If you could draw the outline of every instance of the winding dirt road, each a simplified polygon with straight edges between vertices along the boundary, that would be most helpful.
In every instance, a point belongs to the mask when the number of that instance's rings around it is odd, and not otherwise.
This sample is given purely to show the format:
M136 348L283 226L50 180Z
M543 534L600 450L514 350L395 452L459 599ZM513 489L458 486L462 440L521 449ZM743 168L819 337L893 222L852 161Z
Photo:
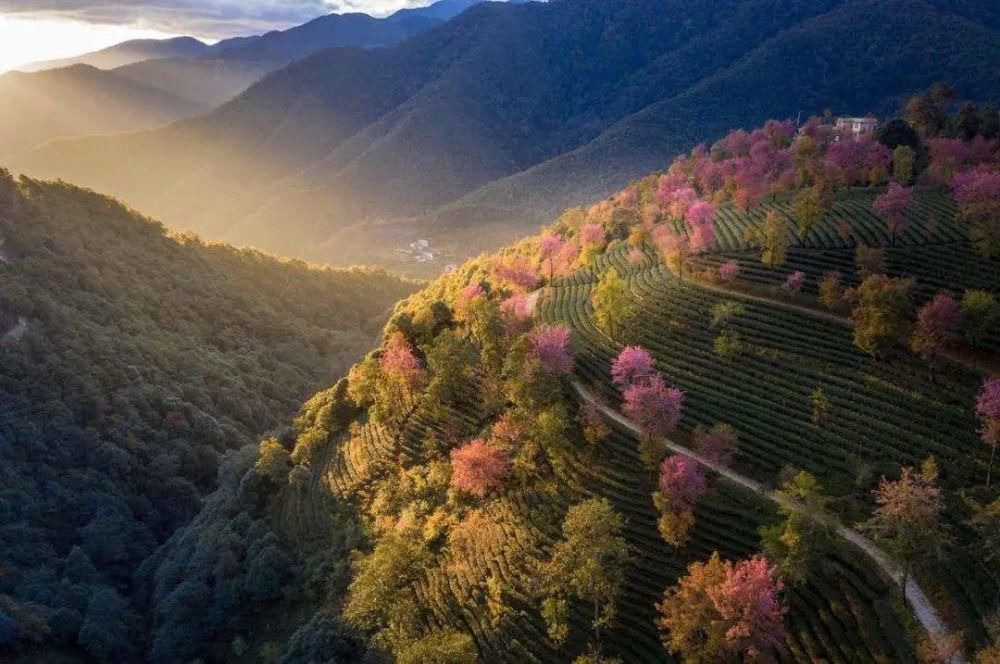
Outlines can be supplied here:
M791 501L758 482L723 465L716 463L669 438L660 438L661 444L673 453L683 455L723 477L783 507L806 513L804 507L795 501ZM842 538L855 546L874 562L876 566L898 586L902 587L904 576L902 568L883 550L859 532L850 528L833 518L809 515L813 518L820 518ZM943 639L951 636L950 631L920 585L911 575L906 584L904 595L915 617L927 633ZM636 434L642 434L641 428L622 414L603 403L585 386L576 378L570 382L580 398L595 405L604 415ZM784 306L840 324L850 325L850 321L837 316L786 303ZM726 295L757 301L768 304L781 304L763 297L730 291L723 288L704 286L709 289ZM534 314L541 290L537 290L529 294L528 303L529 311ZM954 664L964 664L965 660L960 657L953 659Z
M671 452L685 456L731 481L781 506L806 513L802 504L787 499L756 481L720 464L714 462L670 439L660 438L660 442ZM831 518L826 518L822 520L833 528L839 535L862 551L890 578L900 587L903 581L903 570L893 561L891 557L870 540L858 532ZM906 599L918 621L928 633L947 638L950 632L918 583L911 575L907 582L905 592ZM580 382L574 379L571 384L582 399L593 404L606 416L638 435L642 434L640 427L620 413L604 404ZM957 663L964 661L958 658Z

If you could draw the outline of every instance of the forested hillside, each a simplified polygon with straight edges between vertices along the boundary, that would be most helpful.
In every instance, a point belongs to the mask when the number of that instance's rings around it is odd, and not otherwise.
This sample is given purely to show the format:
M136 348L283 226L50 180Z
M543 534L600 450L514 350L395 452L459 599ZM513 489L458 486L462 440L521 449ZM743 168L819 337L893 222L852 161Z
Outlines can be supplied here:
M224 486L197 520L170 540L141 572L138 587L153 619L153 659L263 655L285 661L310 661L326 650L351 659L365 645L399 662L539 661L610 662L860 661L992 663L1000 652L997 539L1000 517L994 453L1000 441L998 206L998 154L992 115L947 114L948 91L941 87L907 104L907 118L885 123L875 136L853 137L816 117L802 126L778 121L704 145L592 207L569 209L541 234L466 264L398 305L375 352L304 405L290 431L262 440L256 458L234 458ZM246 564L220 579L212 570L263 545L275 546L256 605L242 613L224 611L235 585L246 584ZM183 609L187 597L211 607L208 620Z
M58 654L101 661L130 661L144 648L144 620L132 604L134 572L156 547L200 511L202 497L215 489L222 454L248 444L289 419L304 398L345 371L371 345L393 302L413 291L416 285L379 271L364 269L330 270L217 244L207 244L193 236L168 236L162 226L108 198L63 184L14 179L0 171L0 622L0 658L19 656L30 662Z
M714 140L731 128L830 107L838 114L893 113L906 97L940 79L954 82L958 98L997 104L1000 38L989 0L812 0L641 1L557 0L546 3L482 3L440 26L384 50L324 50L271 75L210 115L155 132L63 142L29 154L16 165L29 173L61 177L109 191L173 224L185 224L211 237L255 244L286 254L343 262L370 260L407 269L429 269L401 251L414 239L429 239L437 258L430 270L516 238L570 205L599 199L698 142Z
M54 139L154 128L184 117L189 117L208 111L211 107L88 65L81 64L56 70L31 73L12 72L0 76L0 158L5 160Z

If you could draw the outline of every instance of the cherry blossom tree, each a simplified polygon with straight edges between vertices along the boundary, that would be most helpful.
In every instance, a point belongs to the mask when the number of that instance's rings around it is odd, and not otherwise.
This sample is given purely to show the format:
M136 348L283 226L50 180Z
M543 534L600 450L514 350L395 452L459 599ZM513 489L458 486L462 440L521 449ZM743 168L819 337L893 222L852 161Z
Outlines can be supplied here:
M580 232L581 242L584 246L602 246L606 238L604 229L601 224L592 223L582 227Z
M644 380L654 375L654 360L651 354L644 348L637 346L628 346L623 348L612 365L611 374L613 383L620 389L624 389L639 381Z
M657 607L661 615L658 623L664 646L668 651L682 656L685 661L700 662L727 661L738 656L751 661L761 658L765 652L779 646L784 638L784 617L787 611L781 597L783 586L776 568L760 555L735 563L723 560L716 551L707 562L693 562L676 585L666 590L663 600Z
M960 205L964 205L1000 199L1000 172L992 172L984 170L967 170L955 174L950 183L950 187L954 197Z
M481 439L476 439L451 452L452 484L456 488L481 498L491 491L502 488L511 470L510 460L503 451Z
M738 561L727 568L723 584L708 589L708 593L720 616L728 625L725 636L731 650L744 653L752 660L760 656L762 650L777 647L782 642L784 634L783 619L787 610L779 599L783 587L777 569L762 556L757 555L747 560Z
M726 283L730 283L735 281L738 279L741 269L740 265L734 260L728 261L718 268L718 274L719 280Z
M654 243L667 266L679 276L683 280L685 267L688 259L693 252L691 246L689 237L675 232L668 224L661 224L655 228L652 235Z
M704 457L715 464L726 465L731 461L738 439L735 429L727 424L716 424L710 429L696 430L694 438L696 450Z
M685 186L671 193L666 209L670 217L676 220L683 220L687 214L690 207L697 202L697 194L690 186Z
M951 188L954 196L959 205L962 218L968 222L970 237L977 248L984 257L991 258L1000 250L1000 172L989 172L982 170L960 172L951 180Z
M698 464L689 457L682 455L675 455L665 458L660 465L660 473L657 490L653 495L653 502L660 512L658 523L658 529L665 541L676 547L682 546L687 540L695 521L693 506L708 491L708 483Z
M700 499L708 490L708 483L697 462L686 456L678 454L665 458L660 466L660 473L658 483L658 488L668 507L673 510L678 510L690 507Z
M911 349L933 365L933 361L945 347L947 343L953 339L957 331L960 320L959 304L948 293L938 293L933 300L922 307L918 312L917 321L914 332L911 338Z
M954 175L970 158L970 148L965 142L959 139L935 138L926 142L930 153L930 163L927 170L929 176L939 184L944 184L950 181Z
M426 373L415 353L412 346L401 332L397 331L390 336L379 361L380 368L384 375L399 380L409 393L416 391L426 380Z
M469 322L473 305L481 298L485 296L485 290L480 283L472 283L460 290L455 301L455 311L459 320Z
M905 213L912 207L914 201L911 189L904 187L898 183L892 182L884 193L880 194L873 202L872 210L885 218L887 229L890 235L890 244L894 244L896 237L906 229Z
M520 333L524 331L530 326L531 316L531 312L529 304L528 296L522 293L518 293L512 295L503 301L500 306L500 312L503 319L508 334L512 336Z
M800 292L803 285L804 285L806 274L801 271L795 271L789 275L783 285L783 288L790 293L796 294Z
M641 249L637 248L632 248L627 255L627 260L630 265L637 265L641 263L645 260L645 253Z
M977 398L975 410L982 423L981 435L984 442L990 447L991 451L987 477L987 487L991 482L991 474L997 450L1000 445L1000 378L990 378L984 382L980 393Z
M564 242L562 238L557 235L551 233L547 233L542 235L539 241L539 246L538 255L540 260L548 265L547 275L550 280L554 276L555 268L555 261L563 247Z
M637 423L644 433L649 436L661 436L673 431L680 419L683 406L684 394L681 390L667 386L662 377L657 375L631 385L623 391L623 410L628 417Z
M573 361L569 344L570 338L570 331L568 327L561 325L555 326L541 326L532 331L530 335L530 345L532 356L539 361L545 370L554 375L564 375L570 373L573 367Z
M533 289L537 283L538 279L536 272L530 261L524 256L517 255L498 260L494 266L494 275L499 279L515 289L526 291Z
M562 246L553 259L553 266L554 276L560 276L568 273L573 269L577 262L581 253L581 248L576 242L570 241L565 241Z

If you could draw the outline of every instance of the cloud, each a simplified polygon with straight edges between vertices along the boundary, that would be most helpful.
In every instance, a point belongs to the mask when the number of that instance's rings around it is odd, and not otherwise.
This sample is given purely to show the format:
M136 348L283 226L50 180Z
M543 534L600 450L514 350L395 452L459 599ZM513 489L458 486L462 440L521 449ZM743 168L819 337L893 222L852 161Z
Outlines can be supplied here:
M209 38L218 38L259 33L274 29L283 29L332 12L362 11L374 15L385 15L401 8L428 5L431 0L129 0L114 2L107 0L0 0L0 13L25 18L56 18L97 24L128 25L175 34L186 34Z

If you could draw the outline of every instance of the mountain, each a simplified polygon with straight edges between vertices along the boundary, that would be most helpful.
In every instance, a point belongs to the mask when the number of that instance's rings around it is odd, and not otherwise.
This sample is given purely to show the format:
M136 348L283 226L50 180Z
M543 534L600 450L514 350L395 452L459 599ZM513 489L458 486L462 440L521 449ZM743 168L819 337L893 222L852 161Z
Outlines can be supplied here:
M174 224L185 223L213 237L247 242L281 252L337 262L374 261L400 269L440 269L443 264L507 241L566 204L597 200L678 150L718 136L730 127L830 108L845 113L894 110L901 99L937 80L953 80L964 98L995 103L999 73L985 65L1000 58L1000 38L984 0L955 3L944 0L729 0L722 2L560 0L516 5L483 2L440 26L392 47L367 51L335 49L317 53L269 75L214 113L161 130L126 136L61 142L33 152L15 165L27 172L66 178L110 191ZM435 263L416 263L406 247L416 239L429 239Z
M69 58L37 62L18 67L17 70L23 72L31 72L61 68L81 64L103 69L112 69L137 62L153 59L177 57L187 57L199 55L215 48L191 36L165 39L142 39L126 41L100 50Z
M54 139L142 130L160 126L207 111L225 102L265 74L317 50L338 46L376 48L394 44L433 26L472 3L447 1L382 20L361 13L327 15L296 27L259 36L227 39L210 46L189 38L170 40L136 40L77 58L82 64L51 62L32 73L10 73L0 78L0 159L10 159L18 153Z
M186 236L169 236L161 225L108 198L64 184L12 178L0 171L0 493L0 659L10 661L133 661L132 648L142 646L144 631L129 606L133 573L156 547L198 512L202 497L213 490L226 452L245 446L290 418L303 399L341 374L371 345L393 302L415 290L417 285L374 269L321 269Z
M212 50L197 57L163 59L138 63L118 69L117 73L142 83L214 106L224 103L267 74L318 50L334 47L376 48L395 44L445 21L475 3L468 0L443 0L428 7L401 12L382 20L362 13L330 14L283 31L273 31L242 44L227 44L224 48Z
M997 144L987 134L972 138L961 166L951 161L956 142L916 137L909 157L929 149L929 160L909 161L879 142L838 138L832 126L812 119L797 133L795 123L773 121L677 157L667 175L653 172L592 207L568 210L540 233L464 264L398 304L378 346L344 378L304 403L290 430L263 440L256 454L232 456L219 490L194 521L165 543L137 574L138 595L152 626L150 659L186 661L233 650L246 659L429 662L564 662L919 661L941 642L956 660L990 662L1000 646L993 622L1000 584L994 537L1000 521L1000 490L989 482L991 421L978 421L987 400L983 366L1000 367L1000 317L995 316L980 352L968 335L972 300L1000 296L1000 263L985 256L965 206L1000 205ZM898 188L909 197L898 219L882 215L876 202ZM956 306L936 353L916 341ZM945 187L971 177L990 182L970 201ZM818 213L795 202L815 189L824 192Z
M0 76L0 159L6 159L53 139L145 129L160 126L183 117L189 117L208 110L207 106L128 79L113 72L101 70L89 65L78 64L68 67L31 73L11 72Z

